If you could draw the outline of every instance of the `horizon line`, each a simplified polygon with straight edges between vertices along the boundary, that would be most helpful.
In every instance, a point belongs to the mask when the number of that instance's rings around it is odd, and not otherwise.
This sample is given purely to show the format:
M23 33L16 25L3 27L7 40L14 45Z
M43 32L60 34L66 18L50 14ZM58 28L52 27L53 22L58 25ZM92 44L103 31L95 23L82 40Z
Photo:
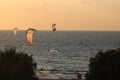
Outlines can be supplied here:
M116 32L120 31L120 30L56 30L59 31L118 31ZM10 31L10 29L0 29L0 31ZM53 31L51 30L45 30L35 29L38 31ZM17 30L24 31L28 29L26 29L19 29ZM11 28L11 30L12 30L12 29Z

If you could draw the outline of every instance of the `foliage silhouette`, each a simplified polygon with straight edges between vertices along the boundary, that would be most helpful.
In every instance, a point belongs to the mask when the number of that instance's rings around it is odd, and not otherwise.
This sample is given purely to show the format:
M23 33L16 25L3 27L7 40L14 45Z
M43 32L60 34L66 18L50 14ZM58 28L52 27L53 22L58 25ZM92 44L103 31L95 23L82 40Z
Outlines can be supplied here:
M35 74L34 69L36 68L36 64L37 63L33 62L33 60L32 56L29 56L29 55L22 52L16 52L16 49L14 48L10 48L12 49L7 49L4 51L0 51L0 80L33 80L35 76Z
M103 51L96 53L98 54L94 56L96 57L90 59L89 70L86 75L86 80L120 80L120 49L112 49L104 52Z

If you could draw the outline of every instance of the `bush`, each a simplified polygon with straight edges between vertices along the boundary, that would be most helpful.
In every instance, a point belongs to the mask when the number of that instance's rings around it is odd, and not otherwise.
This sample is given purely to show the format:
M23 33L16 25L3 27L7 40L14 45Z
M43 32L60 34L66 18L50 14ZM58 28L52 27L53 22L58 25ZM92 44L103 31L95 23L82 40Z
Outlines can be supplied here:
M120 80L120 49L111 49L113 50L109 50L105 52L102 51L97 53L98 54L94 56L96 57L90 59L89 70L86 75L86 80Z
M0 52L0 80L33 80L35 75L34 69L36 68L36 64L37 63L33 62L33 60L32 56L27 56L29 55L22 53L24 52L16 52L16 49L7 49L9 50L1 51Z

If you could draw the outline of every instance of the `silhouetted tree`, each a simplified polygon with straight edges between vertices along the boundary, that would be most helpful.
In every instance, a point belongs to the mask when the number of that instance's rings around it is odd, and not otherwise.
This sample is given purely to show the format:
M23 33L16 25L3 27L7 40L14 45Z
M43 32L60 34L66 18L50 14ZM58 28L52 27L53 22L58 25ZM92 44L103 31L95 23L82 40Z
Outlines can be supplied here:
M27 55L29 54L25 54L22 52L16 52L16 49L12 49L14 48L3 51L0 51L0 80L33 80L35 75L34 69L36 68L36 64L37 63L33 62L33 60L32 56Z
M89 70L86 75L86 80L120 80L120 49L111 49L113 50L109 50L105 52L102 51L97 53L98 54L94 56L96 57L90 59Z

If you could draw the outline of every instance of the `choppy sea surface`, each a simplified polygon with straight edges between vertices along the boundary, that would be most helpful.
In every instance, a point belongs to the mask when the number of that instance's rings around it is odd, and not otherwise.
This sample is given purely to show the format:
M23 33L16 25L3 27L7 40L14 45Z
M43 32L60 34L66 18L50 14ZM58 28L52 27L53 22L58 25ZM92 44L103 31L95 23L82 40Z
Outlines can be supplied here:
M16 47L17 51L24 51L24 53L26 53L30 55L33 55L34 61L37 62L37 69L41 69L42 68L46 70L59 70L62 72L53 74L52 73L41 75L38 74L39 77L43 77L60 78L65 78L67 77L71 78L75 78L76 76L74 73L78 71L83 72L88 70L89 59L94 56L97 52L102 50L103 51L116 48L120 48L120 32L116 31L94 31L58 31L54 32L50 31L36 31L33 37L33 45L30 46L26 41L26 31L22 31L18 30L16 36L14 36L10 30L2 31L1 29L0 34L0 50L4 50L6 48ZM59 50L59 52L49 52L50 48L51 49Z

